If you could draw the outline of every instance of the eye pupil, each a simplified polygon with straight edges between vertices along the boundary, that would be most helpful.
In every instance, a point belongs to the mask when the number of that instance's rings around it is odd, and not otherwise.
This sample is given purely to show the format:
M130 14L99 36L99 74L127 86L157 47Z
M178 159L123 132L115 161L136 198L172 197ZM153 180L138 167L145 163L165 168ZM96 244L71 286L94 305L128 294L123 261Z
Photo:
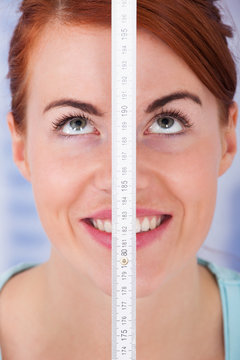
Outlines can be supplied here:
M172 125L173 127L174 121L172 118L168 117L165 117L161 119L158 119L158 122L159 126L166 129L171 127Z
M69 123L71 127L74 131L78 131L83 129L85 127L86 123L87 122L83 119L81 119L77 118L79 119L74 119L69 122L71 123Z

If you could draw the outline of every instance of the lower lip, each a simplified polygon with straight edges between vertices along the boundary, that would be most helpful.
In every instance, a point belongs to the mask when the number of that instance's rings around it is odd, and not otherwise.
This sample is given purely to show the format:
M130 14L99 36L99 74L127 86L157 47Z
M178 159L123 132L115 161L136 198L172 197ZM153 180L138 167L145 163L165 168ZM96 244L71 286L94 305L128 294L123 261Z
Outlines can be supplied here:
M169 218L165 219L165 221L158 227L156 229L145 232L141 232L136 234L136 248L138 249L146 246L149 245L154 241L159 238L166 229L172 217L170 215ZM85 221L81 221L87 231L89 232L93 239L102 245L109 249L113 248L112 247L112 234L96 229L96 228Z

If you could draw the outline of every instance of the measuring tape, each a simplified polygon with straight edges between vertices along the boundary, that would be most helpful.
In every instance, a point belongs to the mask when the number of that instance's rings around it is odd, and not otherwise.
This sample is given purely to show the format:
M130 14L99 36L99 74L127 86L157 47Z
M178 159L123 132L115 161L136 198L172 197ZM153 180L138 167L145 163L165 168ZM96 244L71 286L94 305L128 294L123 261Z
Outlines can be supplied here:
M136 360L136 355L136 6L136 0L112 0L112 360Z

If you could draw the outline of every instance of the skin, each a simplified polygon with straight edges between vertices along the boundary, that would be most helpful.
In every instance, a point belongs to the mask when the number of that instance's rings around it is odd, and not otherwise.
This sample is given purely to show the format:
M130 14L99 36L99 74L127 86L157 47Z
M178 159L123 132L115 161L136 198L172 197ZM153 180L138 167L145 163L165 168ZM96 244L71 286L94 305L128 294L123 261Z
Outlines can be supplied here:
M19 134L15 129L12 113L8 114L8 123L12 135L14 159L23 176L31 182L40 219L52 245L50 260L37 268L19 275L6 286L5 298L17 293L18 305L27 318L30 306L34 315L35 335L41 339L41 346L46 348L51 338L64 345L60 356L73 350L72 359L80 349L84 359L111 359L111 251L94 242L78 220L87 217L95 211L111 207L111 29L52 25L47 27L33 51L29 66L29 87L26 118L27 124L26 134ZM230 166L236 152L236 136L237 106L235 102L231 107L227 126L220 126L218 107L214 96L179 57L165 44L147 31L142 30L137 33L137 207L152 208L172 215L169 226L158 240L137 251L137 349L138 359L173 359L213 359L218 353L218 359L224 358L221 304L217 284L209 272L197 264L196 254L206 237L211 223L215 205L218 179ZM44 108L51 102L61 98L71 98L92 103L103 113L102 117L89 115L98 133L66 137L61 130L53 132L53 123L59 117L73 113L79 116L82 112L67 106L54 108L44 113ZM155 117L162 110L182 111L190 120L193 126L187 128L181 127L181 134L169 135L146 132ZM155 99L181 90L188 91L200 97L202 106L189 99L175 100L149 114L144 113L147 106ZM27 336L21 336L22 317L18 325L19 339L24 342ZM29 329L29 347L34 338ZM25 288L24 296L16 290ZM62 328L66 329L64 333L54 331ZM9 307L17 306L13 299ZM53 351L52 358L59 355ZM91 334L91 345L89 341L89 330ZM24 305L30 296L31 301ZM52 350L48 350L46 358Z

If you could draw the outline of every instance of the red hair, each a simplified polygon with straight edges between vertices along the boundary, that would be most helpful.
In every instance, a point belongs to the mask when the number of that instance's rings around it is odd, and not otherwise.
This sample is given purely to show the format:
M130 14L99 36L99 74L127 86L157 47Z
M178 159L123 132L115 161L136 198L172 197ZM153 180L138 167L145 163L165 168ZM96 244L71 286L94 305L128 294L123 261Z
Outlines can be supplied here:
M233 36L231 27L222 22L220 11L216 5L216 0L137 0L137 20L138 28L144 28L153 33L172 48L187 64L209 90L214 94L218 101L220 109L221 119L226 122L229 108L233 100L236 89L237 81L236 67L226 39ZM23 130L25 125L25 112L27 100L27 69L33 46L41 35L43 28L51 21L56 21L64 25L89 24L111 27L111 0L23 0L20 8L21 16L13 34L11 41L9 55L9 71L10 85L12 97L12 110L16 125L19 130Z

